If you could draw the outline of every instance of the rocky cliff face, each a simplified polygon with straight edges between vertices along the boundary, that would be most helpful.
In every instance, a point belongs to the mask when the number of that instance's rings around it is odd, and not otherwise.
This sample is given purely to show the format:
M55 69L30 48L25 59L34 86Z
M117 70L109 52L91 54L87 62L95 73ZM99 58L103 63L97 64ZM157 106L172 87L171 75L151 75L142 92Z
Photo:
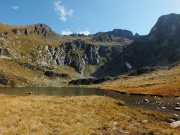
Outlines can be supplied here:
M31 35L35 35L46 36L42 33L49 33L49 35L52 35L56 33L52 32L51 31L47 26L46 31L42 29L37 30L36 27L41 27L38 25L34 25L33 29L21 29L14 29L12 30L15 35L15 40L11 37L6 37L8 38L2 37L1 40L1 46L0 51L1 55L5 56L16 61L20 61L22 62L29 63L29 65L37 66L38 67L42 67L48 70L52 70L57 68L59 66L69 66L75 69L79 74L84 75L84 71L87 66L92 66L95 68L106 63L114 58L126 47L127 43L120 45L106 45L106 43L103 43L103 45L95 45L79 39L71 41L72 42L66 42L56 47L50 45L49 46L47 42L42 42L47 45L34 45L33 42L35 41L30 41L26 39L21 39L21 37L24 34L28 37L27 38ZM27 30L32 31L26 35ZM93 71L94 70L88 72L90 72L90 75ZM33 30L35 32L31 33ZM26 45L25 49L24 45ZM32 69L36 69L38 68L34 68Z
M66 65L73 67L78 73L83 74L84 68L88 65L98 66L99 65L105 63L114 58L123 50L123 47L121 46L97 46L90 44L85 43L84 41L77 40L72 42L67 42L57 48L54 48L50 46L48 46L48 49L52 56L51 56L53 60L54 60L56 65L61 65L59 66Z

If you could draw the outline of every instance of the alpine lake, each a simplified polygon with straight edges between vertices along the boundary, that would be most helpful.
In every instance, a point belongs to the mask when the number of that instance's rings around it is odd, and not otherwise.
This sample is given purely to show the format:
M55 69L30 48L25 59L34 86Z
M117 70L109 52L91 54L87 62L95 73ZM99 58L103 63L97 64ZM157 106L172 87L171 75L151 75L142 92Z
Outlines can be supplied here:
M171 114L176 114L180 115L180 111L178 105L180 105L180 97L167 97L157 96L143 95L139 95L123 94L118 92L105 90L98 89L92 88L67 87L53 88L55 87L51 88L45 87L47 88L0 88L0 94L11 95L24 96L35 95L39 95L58 96L62 97L73 96L89 96L94 95L101 96L105 96L116 99L124 101L126 106L133 108L137 108L138 107L147 110L151 110L153 111L166 113Z

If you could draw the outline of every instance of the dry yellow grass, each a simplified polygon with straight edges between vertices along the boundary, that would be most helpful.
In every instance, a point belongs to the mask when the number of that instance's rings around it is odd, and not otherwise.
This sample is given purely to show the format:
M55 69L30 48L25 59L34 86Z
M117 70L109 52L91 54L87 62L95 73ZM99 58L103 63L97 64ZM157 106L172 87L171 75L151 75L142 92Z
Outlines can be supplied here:
M121 76L117 79L112 81L108 81L103 83L99 85L89 86L92 87L98 87L102 89L112 90L129 93L144 94L164 95L171 96L180 96L180 65L170 69L160 69L151 73L141 75L137 76L133 76L123 75Z
M0 113L0 134L7 135L23 134L24 135L64 135L71 135L75 134L82 135L111 134L135 134L139 135L144 134L171 134L178 135L180 129L171 129L169 124L166 122L169 117L164 115L158 114L151 112L140 110L129 109L128 107L122 106L122 102L117 100L112 99L105 97L94 96L82 97L69 97L61 98L63 97L41 96L26 96L22 97L18 96L12 96L0 95L0 102L1 106Z

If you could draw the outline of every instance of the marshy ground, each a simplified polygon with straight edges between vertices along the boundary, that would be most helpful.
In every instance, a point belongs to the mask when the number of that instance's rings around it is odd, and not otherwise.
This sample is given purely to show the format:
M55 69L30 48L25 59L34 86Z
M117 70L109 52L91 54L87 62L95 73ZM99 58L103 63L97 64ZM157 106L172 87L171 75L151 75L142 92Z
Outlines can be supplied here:
M133 109L126 107L122 101L117 100L113 99L103 96L82 96L66 97L38 95L34 96L14 96L0 95L0 102L1 106L0 113L0 134L7 135L19 134L23 134L30 135L30 134L37 135L43 134L44 135L56 134L69 135L77 134L78 135L85 135L89 134L94 135L106 135L114 134L117 135L137 135L158 134L160 135L165 134L169 134L178 135L180 131L180 128L175 129L171 128L169 123L167 121L173 116L137 109Z

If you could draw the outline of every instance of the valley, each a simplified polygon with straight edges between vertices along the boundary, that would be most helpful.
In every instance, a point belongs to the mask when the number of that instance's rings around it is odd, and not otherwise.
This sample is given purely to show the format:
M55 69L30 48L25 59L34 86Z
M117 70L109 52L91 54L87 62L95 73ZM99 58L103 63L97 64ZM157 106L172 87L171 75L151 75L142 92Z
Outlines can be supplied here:
M177 103L166 103L176 109L177 114L168 114L154 110L150 110L135 108L131 106L127 107L125 102L121 101L123 98L114 99L104 96L95 94L89 96L81 94L81 96L73 95L64 97L59 95L34 94L30 91L26 93L23 91L26 96L16 95L0 94L0 98L1 108L0 117L2 121L0 127L0 134L75 134L89 134L93 135L100 134L125 134L129 135L160 134L169 134L178 135L180 125L176 126L180 119L178 109L179 109L180 85L180 15L178 14L170 14L161 16L153 27L148 35L133 34L131 31L123 29L116 29L106 32L100 32L88 35L80 34L61 35L55 32L48 26L42 23L25 26L16 26L5 24L0 24L0 86L2 91L11 87L13 91L17 88L33 88L34 90L46 88L53 88L54 90L50 90L51 94L60 88L84 88L101 89L104 91L114 91L118 93L130 95L142 95L156 97L173 97ZM148 99L141 99L140 103L147 105L151 105ZM138 99L133 104L139 105ZM162 109L167 109L163 106L158 106ZM154 101L152 104L159 104ZM71 94L76 92L71 91Z

